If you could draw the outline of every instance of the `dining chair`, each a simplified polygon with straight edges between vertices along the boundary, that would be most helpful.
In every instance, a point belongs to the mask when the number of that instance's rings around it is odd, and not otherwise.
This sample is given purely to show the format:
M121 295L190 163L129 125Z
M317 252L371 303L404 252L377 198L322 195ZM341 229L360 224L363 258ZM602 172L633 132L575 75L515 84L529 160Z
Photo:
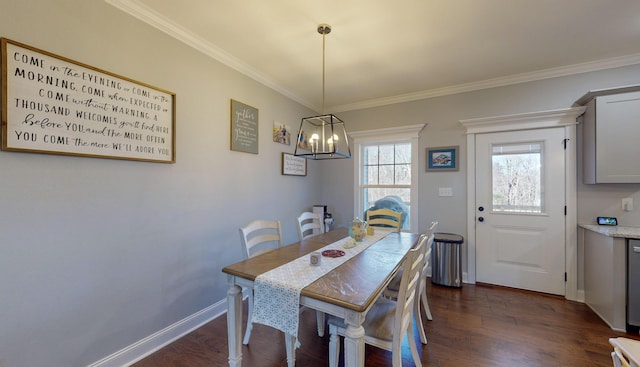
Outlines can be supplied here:
M263 220L254 220L245 226L239 229L240 236L246 258L250 258L273 250L282 247L283 243L281 233L281 226L279 221ZM252 329L253 309L254 303L253 294L253 290L249 288L248 295L248 319L243 344L248 345Z
M246 258L252 257L272 251L283 246L281 226L279 221L263 220L254 220L245 226L239 229L241 240ZM243 342L244 346L249 344L253 323L253 316L254 300L253 289L249 289L248 294L248 318ZM294 336L285 333L285 342L288 365L288 367L295 367L295 345L296 341ZM325 322L325 314L320 311L316 311L318 334L320 337L324 336Z
M394 228L396 232L400 232L402 225L402 213L394 211L390 209L383 208L381 209L367 210L366 215L366 219L367 225L372 226L377 226Z
M414 305L414 316L416 320L416 324L420 339L422 344L427 344L427 339L420 309L421 304L424 309L427 319L431 321L433 318L428 303L426 291L427 278L431 261L431 254L432 246L437 228L438 222L434 220L424 234L427 236L427 242L424 249L425 253L425 261L421 273L420 282L417 288L417 294ZM399 291L399 287L402 275L402 270L400 270L389 284L383 293L383 297L393 300L397 298Z
M304 212L299 216L297 218L297 225L299 240L301 241L306 238L322 233L323 225L323 220L318 213L310 212Z
M611 352L611 356L613 360L613 366L616 367L631 367L630 364L618 348L614 348L614 352Z
M625 367L638 366L631 362L633 362L632 356L627 356L620 348L619 340L624 339L626 340L626 338L610 338L609 343L613 346L613 350L611 353L612 358L614 367ZM635 340L631 342L638 345L636 350L640 353L640 341L635 341ZM627 352L632 353L631 348L627 348Z
M413 305L425 260L424 256L427 236L421 235L416 246L409 251L402 265L403 271L398 297L396 301L379 297L366 315L365 320L362 326L365 332L365 343L374 346L384 349L392 352L392 367L402 367L402 358L401 345L406 334L415 366L422 367L415 340L412 334ZM340 349L339 336L344 336L347 327L343 319L331 315L328 320L330 336L329 347L329 367L338 367Z

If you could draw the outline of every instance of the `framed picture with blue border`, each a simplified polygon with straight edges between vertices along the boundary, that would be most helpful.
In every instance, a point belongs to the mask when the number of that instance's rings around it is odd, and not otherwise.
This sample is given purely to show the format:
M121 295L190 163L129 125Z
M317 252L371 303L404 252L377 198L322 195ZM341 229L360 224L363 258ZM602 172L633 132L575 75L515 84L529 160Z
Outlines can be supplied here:
M446 146L444 147L440 147L426 148L426 171L459 171L458 156L459 146Z

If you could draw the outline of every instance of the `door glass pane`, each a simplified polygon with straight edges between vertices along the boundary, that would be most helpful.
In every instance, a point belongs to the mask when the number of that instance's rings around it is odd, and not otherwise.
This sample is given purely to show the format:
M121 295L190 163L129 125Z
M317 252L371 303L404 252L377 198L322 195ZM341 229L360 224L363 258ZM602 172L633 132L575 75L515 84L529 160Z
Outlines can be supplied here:
M543 204L542 170L543 154L543 143L539 142L510 144L492 145L492 182L493 194L492 207L494 212L523 213L542 213L544 209Z

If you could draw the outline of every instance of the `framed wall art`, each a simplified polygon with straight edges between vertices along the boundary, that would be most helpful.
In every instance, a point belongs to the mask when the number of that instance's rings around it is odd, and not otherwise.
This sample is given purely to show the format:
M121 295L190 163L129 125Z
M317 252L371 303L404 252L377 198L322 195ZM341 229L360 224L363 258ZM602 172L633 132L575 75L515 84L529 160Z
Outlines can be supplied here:
M175 93L158 88L2 37L0 41L2 52L2 150L144 161L167 163L175 163Z
M273 141L282 144L286 145L290 145L291 141L291 130L290 126L280 122L274 121L273 126Z
M307 172L307 162L306 158L302 157L294 156L296 155L282 152L282 175L306 176Z
M440 147L426 148L426 171L459 171L458 160L458 156L459 146L446 146L444 147Z
M230 108L231 114L230 118L231 122L231 137L230 150L258 154L259 142L259 122L258 109L232 99Z

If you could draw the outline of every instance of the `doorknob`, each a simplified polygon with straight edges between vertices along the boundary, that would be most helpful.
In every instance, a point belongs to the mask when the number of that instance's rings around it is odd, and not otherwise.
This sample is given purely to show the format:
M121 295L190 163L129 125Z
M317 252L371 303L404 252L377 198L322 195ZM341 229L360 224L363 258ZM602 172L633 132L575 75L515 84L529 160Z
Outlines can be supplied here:
M484 207L482 206L481 206L477 209L481 212L484 211Z
M484 220L484 218L482 217L478 217L478 221L481 222L485 221Z

